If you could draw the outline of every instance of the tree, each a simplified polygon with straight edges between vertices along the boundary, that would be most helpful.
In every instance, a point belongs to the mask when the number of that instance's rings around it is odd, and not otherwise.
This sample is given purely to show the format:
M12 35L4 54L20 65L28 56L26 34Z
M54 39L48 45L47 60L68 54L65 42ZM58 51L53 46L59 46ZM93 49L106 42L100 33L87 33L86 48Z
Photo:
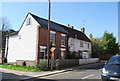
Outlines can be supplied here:
M12 32L14 32L14 30L9 28L11 28L11 25L6 17L2 17L4 18L1 18L1 23L0 21L1 26L0 31L0 50L2 50L2 57L4 57L4 53L6 40L6 35L7 35Z
M94 38L90 41L92 41L92 56L95 57L99 57L99 54L103 54L101 53L106 54L114 54L118 53L119 49L118 47L118 43L116 43L116 39L113 34L114 33L109 33L105 31L102 37L98 38Z
M114 33L109 33L105 31L102 38L102 45L103 49L102 47L102 52L106 54L114 54L118 53L119 50L118 43L116 43L116 39L113 34Z
M90 41L92 41L92 57L94 58L98 58L100 56L98 55L102 53L102 45L101 47L102 41L101 43L101 38L94 38Z
M1 30L4 31L8 31L11 27L11 25L6 17L4 17L0 20L2 20L1 25Z

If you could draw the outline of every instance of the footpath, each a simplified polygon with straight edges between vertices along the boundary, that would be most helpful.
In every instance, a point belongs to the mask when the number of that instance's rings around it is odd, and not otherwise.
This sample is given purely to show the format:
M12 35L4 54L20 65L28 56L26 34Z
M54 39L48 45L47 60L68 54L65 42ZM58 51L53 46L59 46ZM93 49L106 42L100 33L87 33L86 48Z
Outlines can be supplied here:
M73 67L60 70L49 71L45 72L24 72L12 70L0 68L0 80L5 81L3 80L7 81L6 80L10 81L17 80L17 81L22 80L34 78L39 77L47 76L56 74L65 72L70 71L74 71L76 69L85 69L83 68L88 67L96 65L102 64L104 63L100 62L98 63L90 64L77 66Z

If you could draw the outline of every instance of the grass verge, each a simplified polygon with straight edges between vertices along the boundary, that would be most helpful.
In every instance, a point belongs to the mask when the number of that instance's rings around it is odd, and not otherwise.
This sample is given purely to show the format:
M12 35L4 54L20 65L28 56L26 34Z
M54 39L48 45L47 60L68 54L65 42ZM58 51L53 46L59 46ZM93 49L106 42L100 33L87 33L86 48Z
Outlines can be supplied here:
M9 63L2 63L4 64L0 64L0 68L2 68L14 70L26 72L39 72L48 71L48 69L47 68L40 70L41 69L37 66L25 66L17 65L13 65Z

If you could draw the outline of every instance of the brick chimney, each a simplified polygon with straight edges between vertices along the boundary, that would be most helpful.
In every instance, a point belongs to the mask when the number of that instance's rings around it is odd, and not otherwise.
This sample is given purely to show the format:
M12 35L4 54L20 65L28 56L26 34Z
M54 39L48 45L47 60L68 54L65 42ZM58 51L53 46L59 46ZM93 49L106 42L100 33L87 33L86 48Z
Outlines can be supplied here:
M85 33L85 28L83 28L85 27L81 28L81 32L84 33Z
M93 37L93 36L94 35L90 34L89 38L92 42Z

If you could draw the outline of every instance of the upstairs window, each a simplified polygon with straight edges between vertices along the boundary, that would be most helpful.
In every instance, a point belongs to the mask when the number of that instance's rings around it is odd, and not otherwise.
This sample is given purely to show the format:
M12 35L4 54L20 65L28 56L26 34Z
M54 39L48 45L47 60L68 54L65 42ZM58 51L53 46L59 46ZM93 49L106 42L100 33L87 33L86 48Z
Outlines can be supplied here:
M71 45L74 45L74 39L71 39Z
M61 40L61 45L65 46L65 40Z
M90 44L88 44L88 50L90 48Z
M28 18L26 22L26 25L31 25L31 18Z
M84 41L80 40L80 47L83 47L83 42Z
M61 46L65 46L65 35L62 35L61 33Z
M50 43L51 41L54 46L55 44L55 33L50 33Z

